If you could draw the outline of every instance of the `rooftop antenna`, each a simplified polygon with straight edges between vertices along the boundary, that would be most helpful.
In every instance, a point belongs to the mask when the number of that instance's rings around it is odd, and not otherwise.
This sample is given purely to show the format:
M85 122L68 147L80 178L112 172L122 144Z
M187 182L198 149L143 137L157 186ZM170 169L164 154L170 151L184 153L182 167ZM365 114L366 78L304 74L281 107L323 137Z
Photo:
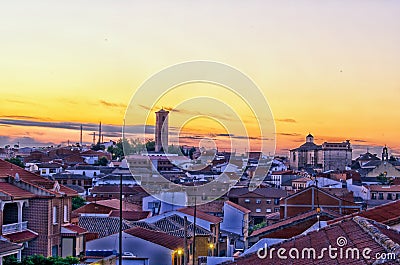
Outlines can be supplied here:
M102 136L101 131L101 122L100 120L99 127L99 132L98 136L99 135L98 142L100 145L101 138L101 134Z
M95 145L96 133L94 132L88 135L93 135L93 145Z

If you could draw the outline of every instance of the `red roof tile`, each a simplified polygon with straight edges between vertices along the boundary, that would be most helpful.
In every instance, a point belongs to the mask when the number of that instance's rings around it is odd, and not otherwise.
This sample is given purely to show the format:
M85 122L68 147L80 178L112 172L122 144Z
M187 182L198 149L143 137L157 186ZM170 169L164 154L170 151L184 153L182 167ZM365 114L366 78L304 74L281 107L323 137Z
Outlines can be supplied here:
M109 200L101 200L96 202L97 204L105 206L118 210L120 209L120 200L118 199L111 199ZM142 208L138 205L124 201L123 200L122 205L123 210L132 211L142 211Z
M183 248L184 246L184 239L164 233L159 231L149 230L144 228L138 227L133 227L135 228L128 229L124 231L124 232L128 234L145 240L165 247L172 250L175 250L179 248Z
M149 217L150 213L149 211L123 211L122 215L123 219L130 221L136 221L144 219ZM109 215L111 217L118 217L120 216L119 211L120 210L112 210Z
M22 246L12 243L6 241L0 240L0 254L7 253L11 251L13 251L18 250L23 248Z
M328 223L332 223L345 219L350 218L354 216L359 216L367 218L387 225L391 225L400 224L400 200L398 200L374 207L367 209L367 210L338 218L331 221Z
M219 217L213 216L198 210L196 210L196 218L199 218L214 224L220 223L223 220ZM178 211L189 215L194 216L194 208L188 207L184 208L178 209Z
M244 213L249 213L252 211L248 209L237 204L230 201L226 201L225 203L231 206Z
M22 189L9 183L4 182L0 182L0 192L10 196L14 198L31 198L36 196L35 194L28 191Z
M297 235L303 232L307 229L317 221L317 212L314 210L309 211L281 221L265 227L255 230L251 235L251 237L272 233L274 231L278 230L282 230L287 227L287 229L291 230L289 236L285 237L286 238ZM331 211L326 211L322 209L320 216L324 216L328 217L328 219L332 219L340 215ZM311 220L311 224L307 227L298 224ZM327 218L322 218L322 219L326 220Z
M0 159L0 177L5 177L10 176L15 177L17 172L21 180L31 185L35 186L40 189L43 189L50 193L55 194L61 195L62 194L53 190L54 185L55 181L49 180L43 177L28 171L13 164L6 161ZM66 187L60 184L60 191L69 196L77 196L77 193L73 190Z
M79 234L87 233L88 231L85 229L77 225L73 224L69 224L62 226L67 229L75 232Z
M29 241L37 237L38 235L32 231L28 230L24 230L26 231L18 232L4 235L2 236L6 238L9 240L14 243L20 243Z
M246 265L271 264L277 265L282 264L340 264L372 264L375 260L362 255L362 251L367 248L371 249L369 256L374 258L377 253L390 253L400 254L399 236L399 232L386 228L385 226L361 217L354 217L354 218L343 220L323 228L317 231L313 231L305 235L301 235L274 245L269 247L268 250L275 249L275 252L268 251L268 255L262 259L255 253L253 253L240 257L233 262L223 263L226 264ZM353 258L351 253L347 258L344 254L340 259L340 248L344 253L350 248L359 250L359 258ZM314 248L317 258L308 258L306 250L306 258L301 258L302 253L305 248ZM337 258L331 258L327 250L329 247L336 248ZM295 248L299 251L300 259L295 259L290 257L288 253L297 254L290 249ZM284 249L285 253L280 252L288 258L284 259L278 257L277 253L280 248ZM343 237L346 241L342 247L338 245L338 237ZM387 261L383 264L395 264L395 262ZM325 248L326 251L321 251Z

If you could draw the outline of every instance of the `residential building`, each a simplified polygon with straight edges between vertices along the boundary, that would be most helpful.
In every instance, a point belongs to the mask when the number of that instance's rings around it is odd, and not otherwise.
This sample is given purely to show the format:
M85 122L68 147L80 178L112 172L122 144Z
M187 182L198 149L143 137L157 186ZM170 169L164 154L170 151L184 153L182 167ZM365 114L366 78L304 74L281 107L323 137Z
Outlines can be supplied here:
M41 254L45 256L54 256L63 255L62 250L62 241L63 237L62 230L64 226L70 224L72 201L72 197L77 196L76 192L55 181L47 179L27 171L10 163L0 160L0 222L1 228L0 235L10 242L24 244L22 255L26 255ZM76 236L73 240L79 240Z
M286 196L287 192L283 190L275 188L258 188L250 192L247 186L243 188L233 188L228 192L227 196L229 200L245 208L250 210L250 219L251 225L255 225L264 222L267 214L280 211L280 199Z
M135 227L123 231L122 250L124 254L128 254L137 258L142 258L148 262L144 264L153 265L174 265L183 264L183 257L184 239L179 237L173 236L160 231L156 231L139 227ZM91 255L91 253L106 252L113 253L113 252L118 254L119 246L118 234L114 234L103 238L93 240L87 243L87 255Z
M396 264L396 260L398 259L400 238L397 232L380 223L362 217L354 216L331 224L327 226L276 244L269 245L268 248L262 247L262 251L257 251L247 255L238 258L234 261L226 264L244 265L255 264L292 264L301 263L308 264L313 261L317 261L318 264L341 264L345 265L350 264L371 264L371 262L382 264ZM336 254L337 258L333 259L328 253L328 248L335 249L332 253ZM274 252L270 255L272 247L277 250L282 249L278 252ZM365 249L369 249L367 255L363 255ZM395 253L394 256L384 255L383 254ZM340 257L340 248L344 254ZM379 260L372 260L373 257ZM297 251L290 250L297 249Z
M79 187L84 190L84 194L87 195L89 194L89 189L92 188L92 178L88 176L80 174L74 174L70 172L66 171L68 172L64 172L53 174L50 178L59 182L59 183L76 190L76 187Z
M281 219L285 219L303 213L307 212L311 210L324 209L331 211L336 212L343 215L360 211L362 209L362 205L357 204L352 201L347 200L339 197L328 192L327 190L318 188L315 186L310 186L306 188L286 197L281 199L280 206L280 215ZM348 198L348 192L344 195Z
M288 181L297 179L302 177L302 176L290 170L286 170L282 171L272 171L270 174L270 176L271 180L266 182L273 185L273 187L280 188L282 188L282 184Z
M388 201L399 200L400 198L400 185L369 185L371 186L367 186L367 188L369 192L368 200L368 204L373 205L374 205L374 201L380 201L380 204L390 202Z
M224 253L219 253L224 256L226 255L232 256L236 251L246 249L247 247L247 239L249 232L249 215L251 211L248 209L230 201L225 201L223 209L224 215L220 227L223 234L225 233L229 239L228 250Z
M41 163L37 165L39 172L39 174L44 177L50 177L54 175L63 171L63 168L61 164L55 163Z

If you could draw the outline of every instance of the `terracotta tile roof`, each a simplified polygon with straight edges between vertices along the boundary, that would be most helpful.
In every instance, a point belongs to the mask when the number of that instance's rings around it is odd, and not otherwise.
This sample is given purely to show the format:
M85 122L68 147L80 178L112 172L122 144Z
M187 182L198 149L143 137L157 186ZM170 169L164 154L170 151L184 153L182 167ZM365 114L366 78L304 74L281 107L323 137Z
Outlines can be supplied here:
M288 175L295 174L293 171L289 170L286 170L282 171L275 171L271 172L271 175Z
M203 212L208 213L223 213L223 207L225 200L215 200L217 201L212 201L201 205L197 205L196 209Z
M77 225L73 224L69 224L62 226L62 227L77 233L78 234L83 234L88 232L87 230Z
M225 203L231 206L244 213L249 213L252 211L244 207L230 201L226 201Z
M50 193L57 195L61 195L61 193L53 191L55 181L49 180L43 177L28 171L13 164L6 161L0 159L0 177L4 177L9 176L15 177L17 172L21 181L28 183L40 189L43 189ZM60 192L62 192L69 196L76 196L78 195L75 191L64 186L60 184Z
M183 248L184 246L184 240L185 239L174 236L159 231L149 230L144 228L138 227L136 227L123 231L128 234L145 240L153 243L159 245L163 246L171 250L175 250L179 248Z
M32 198L36 196L35 194L28 191L22 189L9 183L4 182L0 182L0 193L3 193L9 196L11 196L15 198Z
M386 225L393 225L400 224L400 200L398 200L374 207L351 215L347 215L340 218L338 218L328 222L328 223L332 223L355 216L359 216L363 217L382 223Z
M136 221L148 218L151 212L149 211L123 211L122 215L123 219L130 221ZM119 217L120 215L120 214L119 210L112 210L109 215L111 217Z
M6 253L17 250L22 249L23 247L19 245L2 240L0 240L0 254Z
M306 212L284 220L278 222L268 226L255 230L250 236L250 237L266 235L270 234L277 231L283 236L278 238L289 238L300 234L317 222L317 213L314 209L310 211ZM331 220L335 218L341 216L335 212L329 211L325 211L323 208L320 213L320 220ZM274 235L275 239L277 237L276 232ZM289 231L283 231L287 229Z
M96 186L92 188L91 192L92 194L101 193L118 193L119 195L120 189L119 185L103 185L101 186ZM122 189L123 193L127 193L134 194L141 193L147 195L149 195L147 193L142 187L138 186L131 187L129 186L123 186Z
M370 185L368 187L371 192L400 192L400 185Z
M267 255L264 259L260 259L256 253L254 253L240 257L233 262L223 263L226 264L246 265L271 264L277 265L284 264L371 264L378 261L374 259L377 253L394 253L397 257L397 261L400 254L400 244L399 232L389 229L385 226L373 221L360 217L354 217L333 224L307 234L298 236L274 245L275 250L283 248L288 259L279 258L276 251L272 255ZM305 248L311 248L315 249L317 258L309 258L306 251L305 258L301 258L302 252ZM288 254L293 247L299 250L300 259L292 259ZM330 247L337 248L336 253L338 258L332 259L327 251L321 252L324 247L326 251ZM345 253L350 248L359 250L359 258L353 257L351 253L346 258ZM368 254L372 259L362 255L362 251L367 248L372 250ZM396 264L395 261L383 260L380 264ZM339 236L344 238L345 240L338 241ZM344 254L340 257L340 248ZM345 243L339 247L338 242ZM297 252L291 252L292 255Z
M25 231L18 232L4 235L2 236L14 243L20 243L29 241L38 237L38 234L34 232L29 230L25 230Z
M199 218L214 224L220 223L222 220L222 218L211 215L208 214L198 210L196 210L196 218ZM188 207L184 208L178 209L178 211L189 215L194 216L194 208Z
M267 198L281 198L287 196L287 192L283 190L276 188L266 188L268 187L262 188L258 188L253 191L249 191L248 187L244 187L242 188L232 188L228 193L228 197L230 198L243 197L245 196L250 197L250 194L253 194L253 196L257 196Z
M97 204L105 206L118 210L120 209L120 200L118 199L112 199L110 200L101 200L96 202ZM123 210L132 211L142 211L142 208L138 205L124 201L123 200L122 205Z

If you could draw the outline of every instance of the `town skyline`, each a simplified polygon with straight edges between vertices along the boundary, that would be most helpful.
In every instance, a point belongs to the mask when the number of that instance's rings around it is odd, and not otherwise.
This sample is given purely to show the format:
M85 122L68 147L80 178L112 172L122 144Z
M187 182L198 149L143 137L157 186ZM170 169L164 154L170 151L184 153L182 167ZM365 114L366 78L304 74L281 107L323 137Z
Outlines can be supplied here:
M94 10L89 3L62 1L56 4L49 1L39 4L26 1L4 3L1 27L3 34L0 68L3 73L0 79L2 90L0 118L0 144L43 145L77 142L80 123L85 126L84 141L91 142L92 128L102 121L105 126L105 139L118 139L128 100L143 82L155 73L173 64L199 59L223 62L238 69L250 77L260 88L268 101L275 118L277 153L283 153L299 144L310 131L316 138L316 142L351 140L352 146L361 150L380 148L387 144L395 155L400 154L398 139L399 124L395 122L400 113L396 106L400 80L397 73L400 65L399 14L400 6L399 2L363 2L362 9L358 8L358 2L344 3L337 1L307 5L307 0L294 3L288 1L274 2L255 1L245 7L240 2L200 3L189 4L178 1L168 3L168 13L164 2L144 3L131 2L116 4L110 1L100 2ZM135 23L130 19L133 14L140 23ZM83 7L93 10L89 15ZM175 101L165 107L175 107Z

